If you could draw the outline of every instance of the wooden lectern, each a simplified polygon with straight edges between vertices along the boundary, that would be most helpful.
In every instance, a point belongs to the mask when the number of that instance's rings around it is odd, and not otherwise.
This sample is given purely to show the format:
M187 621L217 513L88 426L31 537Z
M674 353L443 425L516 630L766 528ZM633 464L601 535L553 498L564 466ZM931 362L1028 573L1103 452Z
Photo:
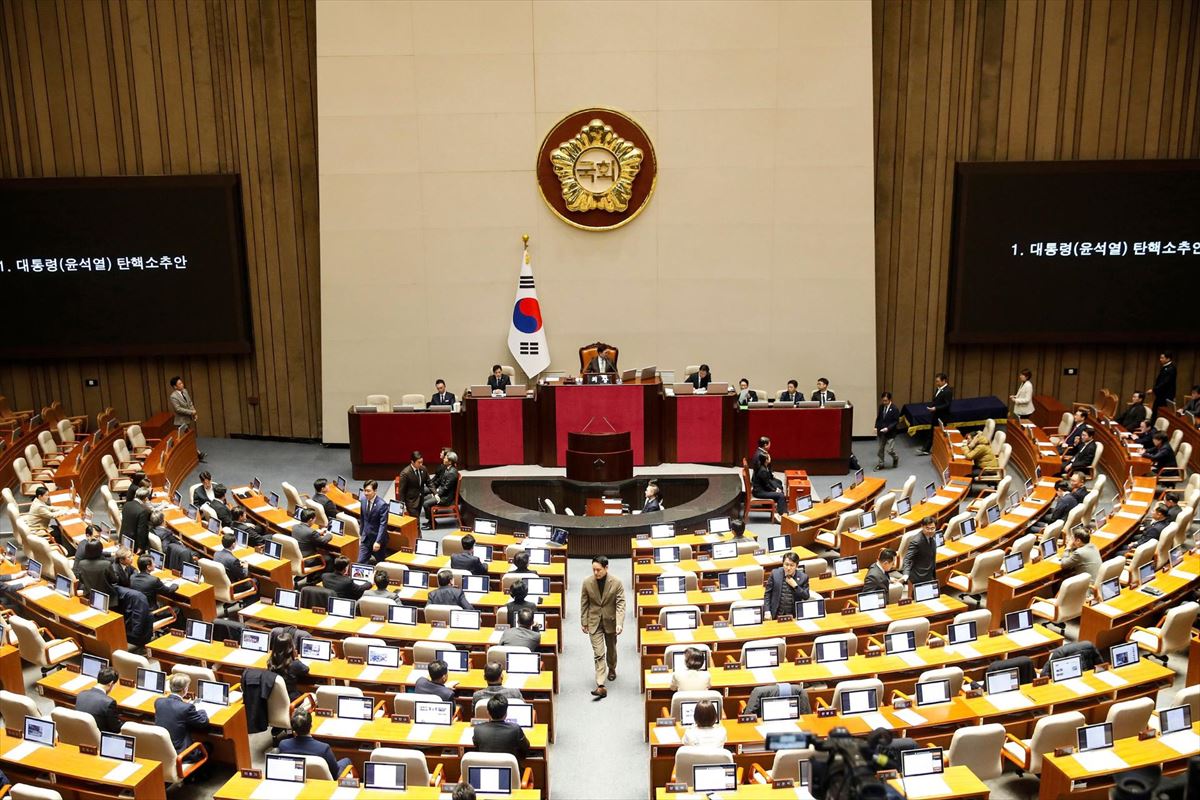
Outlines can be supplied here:
M596 433L568 432L566 452L566 476L568 480L587 482L615 482L631 479L633 475L633 454L630 431Z

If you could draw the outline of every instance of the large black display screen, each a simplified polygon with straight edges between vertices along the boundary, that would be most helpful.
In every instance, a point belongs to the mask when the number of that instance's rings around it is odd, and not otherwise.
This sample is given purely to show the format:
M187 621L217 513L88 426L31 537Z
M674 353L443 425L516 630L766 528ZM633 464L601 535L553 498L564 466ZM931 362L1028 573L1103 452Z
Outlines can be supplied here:
M6 357L51 357L244 353L251 349L251 327L247 311L247 276L241 206L237 176L210 176L0 180L0 321Z
M1200 161L1111 161L1085 162L962 163L957 165L947 339L960 343L1051 343L1200 342L1193 297L1200 272Z

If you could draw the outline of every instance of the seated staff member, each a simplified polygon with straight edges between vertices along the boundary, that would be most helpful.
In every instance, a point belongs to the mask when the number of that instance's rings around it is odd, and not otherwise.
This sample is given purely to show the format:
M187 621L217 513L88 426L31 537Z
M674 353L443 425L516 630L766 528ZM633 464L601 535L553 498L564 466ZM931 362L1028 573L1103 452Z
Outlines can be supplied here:
M771 619L786 615L794 615L796 602L810 598L808 573L799 569L800 558L797 553L789 551L784 553L781 566L772 570L767 580L764 609L766 618Z
M1013 406L1013 414L1020 419L1029 418L1034 412L1033 398L1034 390L1032 382L1032 372L1028 369L1022 369L1018 374L1018 385L1016 394L1010 396Z
M465 610L474 610L474 608L461 589L453 585L453 574L450 569L441 569L437 575L438 588L429 591L427 600L429 604L457 606Z
M651 482L647 485L644 496L645 497L642 509L642 513L649 513L658 512L663 510L660 496L660 489L656 483Z
M345 599L356 600L362 597L367 587L351 578L349 574L350 561L343 556L337 556L334 560L332 571L325 573L322 577L322 583L323 587L333 592L335 596Z
M423 519L421 523L422 528L429 529L433 527L431 512L433 506L448 506L453 503L458 486L459 474L457 467L458 456L453 450L444 450L442 454L442 465L428 485L429 490L424 496L421 502L421 507Z
M811 401L823 403L836 400L836 396L834 392L829 389L829 382L827 378L822 377L817 379L816 384L816 389L811 396Z
M697 372L686 377L685 382L691 383L696 389L702 389L707 388L711 380L710 367L706 364L701 364Z
M492 375L487 379L487 384L493 393L498 392L504 393L506 387L512 384L511 378L503 372L502 365L496 364L492 366Z
M936 553L935 536L937 532L937 523L935 517L927 516L922 521L922 532L911 540L906 550L901 572L908 583L915 584L936 581Z
M895 447L895 439L897 434L900 418L899 409L894 405L891 392L883 391L880 397L880 404L876 417L874 429L878 442L877 462L874 469L880 470L885 468L885 452L891 459L893 468L898 467L899 460Z
M1195 416L1200 416L1200 385L1192 385L1186 404L1183 406L1183 410Z
M461 570L469 572L473 575L484 576L488 575L488 568L479 557L474 554L474 548L476 541L473 535L469 533L462 537L461 542L462 551L452 554L450 558L450 569L455 570Z
M769 452L771 444L771 439L767 436L761 436L758 441L755 453L751 458L749 464L752 469L756 469L764 458L769 458Z
M1150 541L1157 541L1170 522L1168 518L1168 510L1165 504L1160 502L1154 505L1150 519L1144 522L1137 535L1121 549L1120 554L1130 553L1139 546Z
M446 391L446 384L443 379L439 378L435 380L435 391L426 407L435 406L453 406L456 401L455 394Z
M707 658L705 651L689 646L684 653L684 668L673 672L670 685L670 691L701 691L709 689L711 684L711 678L709 671L705 669Z
M311 499L322 507L327 520L333 520L339 512L339 509L332 499L328 496L328 490L330 483L326 477L321 477L314 480L313 485L314 492Z
M43 485L38 485L34 491L33 500L26 513L20 517L32 533L44 536L51 536L51 527L57 517L72 511L66 508L60 509L48 503L49 490Z
M756 498L773 500L776 504L776 510L772 518L773 523L779 524L783 514L787 513L787 499L782 482L775 477L771 467L771 459L769 453L763 456L754 470L751 479L752 496Z
M892 582L890 574L895 567L897 552L891 548L883 548L880 552L876 562L869 567L863 583L862 592L883 591L887 593Z
M502 695L494 695L488 700L487 709L490 720L474 727L472 733L475 750L484 753L507 753L516 757L519 766L523 768L525 759L529 755L530 745L521 726L507 723L508 699Z
M454 702L454 687L458 681L448 681L448 666L446 662L440 659L435 659L428 664L427 671L427 676L420 676L414 684L414 692L421 694L427 694L436 696L443 700Z
M749 388L750 384L748 379L743 377L739 380L738 405L746 405L751 402L758 402L758 397L757 393Z
M522 608L517 613L515 620L515 625L504 632L499 641L500 646L516 646L525 647L534 652L540 647L541 639L541 632L534 629L534 611L529 608Z
M214 502L216 498L214 491L214 485L211 473L206 470L199 473L200 485L195 488L192 498L192 504L198 508L203 505Z
M236 583L245 579L247 574L245 565L234 555L233 550L236 546L236 534L228 530L222 534L221 543L221 548L215 551L213 559L223 567L226 574L232 583Z
M1080 432L1073 459L1064 471L1071 473L1084 470L1091 467L1096 456L1097 444L1094 439L1094 433L1092 427L1085 427Z
M329 744L311 737L312 717L308 710L300 708L291 715L291 728L293 736L281 740L278 745L278 752L285 755L314 756L325 760L334 781L352 762L350 758L336 759Z
M1171 450L1167 435L1163 432L1157 430L1151 437L1152 445L1144 454L1152 463L1152 471L1156 474L1163 469L1176 466L1175 453Z
M777 400L778 403L789 403L794 404L805 399L803 394L798 392L798 383L795 379L787 380L787 386L786 391L779 393Z
M387 545L388 503L379 496L377 480L369 479L363 483L363 488L358 497L360 505L360 545L358 563L370 563L386 560L388 554Z
M489 699L494 696L501 696L524 703L522 694L517 688L503 686L503 679L504 672L501 664L497 662L487 662L484 669L485 687L474 692L471 699L472 710L481 700Z
M75 711L92 715L101 732L120 733L121 724L116 700L110 697L111 690L117 684L119 676L114 668L106 666L100 669L96 677L96 685L80 693L75 699Z
M200 732L207 729L209 720L207 713L190 702L184 699L184 695L191 687L191 676L180 673L174 673L167 679L169 694L156 700L154 704L155 713L154 724L165 729L168 733L177 754L181 754L193 744L191 736L192 732ZM185 758L186 764L199 760L205 755L205 749L202 745Z
M1131 395L1129 403L1118 418L1119 424L1128 431L1132 432L1144 421L1148 421L1150 417L1150 410L1145 404L1145 396L1143 392L1134 390Z

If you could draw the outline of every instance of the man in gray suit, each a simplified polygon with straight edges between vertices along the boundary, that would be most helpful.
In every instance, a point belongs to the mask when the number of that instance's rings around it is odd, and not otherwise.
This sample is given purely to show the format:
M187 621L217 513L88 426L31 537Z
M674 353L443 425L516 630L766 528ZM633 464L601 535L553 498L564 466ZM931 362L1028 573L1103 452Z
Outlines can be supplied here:
M526 647L531 651L537 651L540 645L541 637L541 632L533 630L534 612L530 607L524 607L518 611L516 619L517 626L504 631L499 641L500 646L521 646Z
M1061 560L1061 569L1064 579L1082 573L1087 573L1094 582L1099 573L1102 560L1098 550L1090 541L1090 533L1080 528L1072 534L1073 539L1071 547L1063 556Z
M174 416L174 425L178 428L194 428L198 415L192 399L185 386L184 381L181 376L174 376L168 381L172 391L168 399L170 408ZM200 450L199 457L200 462L205 460L205 453Z
M761 704L763 699L794 696L798 697L799 714L803 715L811 713L811 706L806 692L802 685L781 683L772 685L758 686L753 689L743 713L761 716Z

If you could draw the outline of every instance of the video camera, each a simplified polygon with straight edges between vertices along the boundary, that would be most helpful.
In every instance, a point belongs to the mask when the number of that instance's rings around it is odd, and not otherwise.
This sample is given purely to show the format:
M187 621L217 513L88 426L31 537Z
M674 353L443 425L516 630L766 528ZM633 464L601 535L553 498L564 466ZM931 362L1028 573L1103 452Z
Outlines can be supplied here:
M810 793L816 798L827 800L886 800L890 798L900 798L900 794L876 777L877 772L896 768L899 758L893 747L892 733L884 729L877 729L865 738L856 738L844 727L835 727L826 738L803 732L770 733L766 738L766 750L774 752L783 750L810 749L824 756L814 760Z

